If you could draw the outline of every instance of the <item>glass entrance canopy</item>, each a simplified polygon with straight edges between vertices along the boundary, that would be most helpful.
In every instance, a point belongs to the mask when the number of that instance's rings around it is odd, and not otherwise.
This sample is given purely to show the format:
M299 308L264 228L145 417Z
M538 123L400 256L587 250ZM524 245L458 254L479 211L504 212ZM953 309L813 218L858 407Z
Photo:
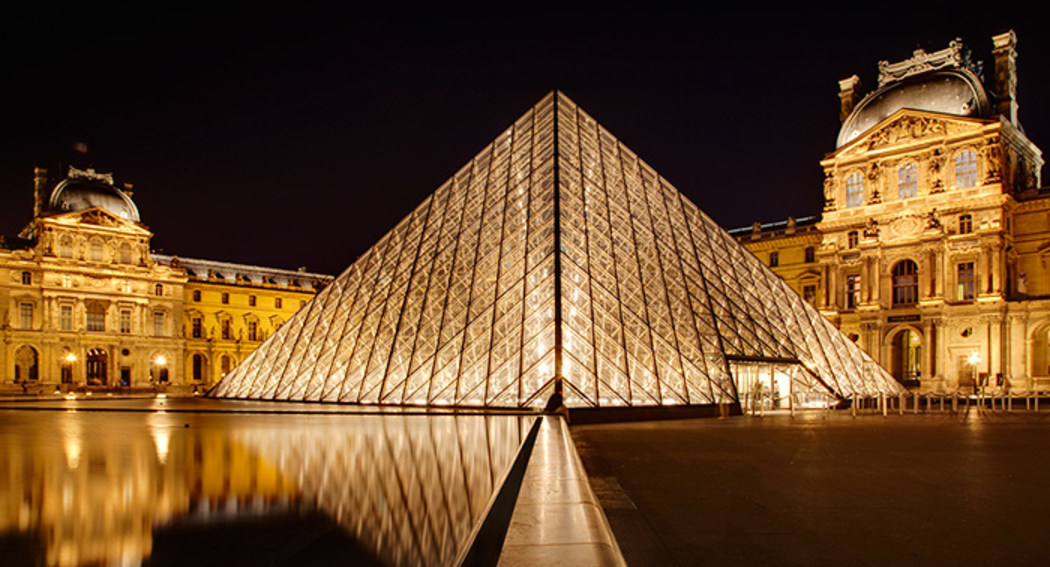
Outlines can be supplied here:
M813 384L836 396L895 394L902 390L891 376L701 210L562 93L551 92L467 163L223 380L212 393L217 397L400 405L486 407L542 407L557 389L569 407L679 406L737 402L752 389L733 373L732 359L793 360L804 367Z

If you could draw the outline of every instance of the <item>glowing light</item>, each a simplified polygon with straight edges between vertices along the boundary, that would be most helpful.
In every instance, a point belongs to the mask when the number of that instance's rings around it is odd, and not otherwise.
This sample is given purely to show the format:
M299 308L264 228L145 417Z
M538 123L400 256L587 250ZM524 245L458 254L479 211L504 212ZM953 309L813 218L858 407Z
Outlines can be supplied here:
M982 359L977 351L973 351L967 359L968 363L973 366L976 366L982 362Z
M158 355L155 359L155 363L158 365L162 366L167 364L167 360L165 356L163 355Z
M156 396L157 399L166 399L166 394L162 393L158 394Z
M65 361L69 363L73 363L77 361L77 357L73 352L69 352L64 357Z

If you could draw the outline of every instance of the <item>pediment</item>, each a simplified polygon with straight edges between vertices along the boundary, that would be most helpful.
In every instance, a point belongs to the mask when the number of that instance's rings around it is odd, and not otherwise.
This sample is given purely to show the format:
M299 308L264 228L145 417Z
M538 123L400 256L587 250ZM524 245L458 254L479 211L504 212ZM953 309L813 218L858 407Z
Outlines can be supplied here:
M952 136L964 133L977 131L993 121L989 120L965 117L907 109L901 109L874 126L866 132L835 152L829 157L838 158L860 155L871 151L899 145L903 145L931 138Z
M122 218L100 207L94 207L87 209L57 214L46 218L48 224L56 224L71 228L79 228L85 225L118 230L144 236L150 236L151 233L134 222Z

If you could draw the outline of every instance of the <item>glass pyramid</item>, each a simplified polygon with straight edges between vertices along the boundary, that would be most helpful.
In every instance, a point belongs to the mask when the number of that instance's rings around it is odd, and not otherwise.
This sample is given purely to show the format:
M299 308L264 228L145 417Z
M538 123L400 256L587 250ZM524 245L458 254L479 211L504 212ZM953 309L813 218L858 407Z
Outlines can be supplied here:
M902 389L890 375L688 199L560 92L552 91L393 228L216 386L212 394L217 397L403 405L434 405L513 408L543 406L559 384L569 407L694 405L742 402L732 368L751 363L794 364L792 392L848 397L899 393Z

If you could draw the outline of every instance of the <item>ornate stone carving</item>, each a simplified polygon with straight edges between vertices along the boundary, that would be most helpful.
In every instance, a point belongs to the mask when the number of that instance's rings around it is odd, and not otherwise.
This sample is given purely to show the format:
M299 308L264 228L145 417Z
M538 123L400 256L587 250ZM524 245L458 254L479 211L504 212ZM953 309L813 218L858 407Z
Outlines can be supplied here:
M915 50L911 58L898 62L893 63L883 60L878 63L879 74L878 83L880 87L890 82L902 79L909 76L927 71L951 67L964 69L969 71L981 81L983 74L983 66L981 62L973 60L969 49L965 47L960 37L950 42L947 48L930 53L920 48Z
M834 211L836 208L834 195L835 193L835 179L834 172L829 171L825 178L823 187L825 204L824 205L824 211Z
M985 182L996 182L1001 179L1002 167L1002 152L997 139L993 138L989 138L982 150L982 154L985 167Z
M927 215L927 223L926 227L929 231L930 229L934 230L943 231L943 227L939 219L939 215L934 207Z
M942 171L945 160L943 152L939 147L933 150L929 159L928 166L930 193L938 193L943 191L944 187L942 177Z
M869 217L867 224L864 229L863 233L865 237L874 238L878 238L879 234L879 230L878 223L875 219Z

